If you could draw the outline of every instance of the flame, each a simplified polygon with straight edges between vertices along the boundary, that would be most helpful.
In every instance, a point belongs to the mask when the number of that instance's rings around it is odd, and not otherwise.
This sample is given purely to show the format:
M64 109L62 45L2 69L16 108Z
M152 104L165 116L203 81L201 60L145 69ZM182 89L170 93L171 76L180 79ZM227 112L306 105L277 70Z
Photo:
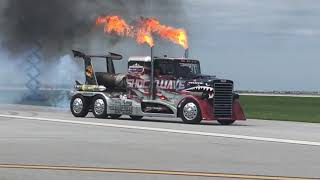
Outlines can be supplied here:
M187 34L185 30L181 28L176 28L169 26L161 24L160 21L153 17L146 18L142 17L132 26L128 25L125 20L118 16L99 16L96 20L96 24L99 25L104 24L104 31L107 33L116 33L117 35L130 37L135 38L136 42L139 44L147 43L151 48L154 44L154 42L152 34L157 34L161 38L166 39L179 45L186 49L188 48Z
M114 32L119 35L122 36L127 35L127 37L130 33L130 27L121 17L117 16L100 16L96 19L96 23L97 25L102 24L104 24L104 31L108 33Z
M159 31L159 36L163 38L169 39L171 41L182 46L183 48L187 49L188 47L187 36L185 30L181 29L175 29L171 27L162 27L164 28Z
M154 43L152 35L148 32L141 29L136 33L136 42L139 44L147 43L150 47L153 47L154 45Z
M187 34L185 30L180 28L177 28L179 29L173 27L161 24L160 21L153 17L149 18L145 18L141 17L141 21L140 23L149 31L157 34L162 38L167 39L175 43L180 45L184 48L187 49L188 47Z

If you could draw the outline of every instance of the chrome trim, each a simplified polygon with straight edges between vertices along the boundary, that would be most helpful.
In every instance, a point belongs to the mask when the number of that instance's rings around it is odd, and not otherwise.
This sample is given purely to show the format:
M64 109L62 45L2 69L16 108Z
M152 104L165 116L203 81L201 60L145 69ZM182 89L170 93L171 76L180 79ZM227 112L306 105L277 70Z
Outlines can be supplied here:
M172 110L173 114L170 115L175 115L173 116L177 117L177 110L178 108L171 104L161 100L143 100L143 102L148 103L156 103L164 105L168 107ZM146 114L154 114L152 113L143 113Z
M186 104L183 108L183 115L187 120L191 121L195 119L197 117L198 113L198 109L196 104L192 102L190 102Z
M83 107L83 103L81 98L78 98L74 99L74 100L72 104L72 108L74 112L78 114L82 111Z
M173 114L169 114L157 113L144 113L142 112L141 116L150 117L156 117L171 118L176 118L177 116Z
M221 82L216 82L218 83L214 83L215 94L213 102L214 110L214 114L217 119L228 119L232 118L232 113L233 93L233 83Z
M143 102L150 103L156 103L161 104L166 106L172 110L174 114L153 113L144 113L141 108L141 103L139 102L137 102L131 99L125 99L115 98L111 98L111 97L110 93L106 92L89 92L79 91L75 91L74 94L80 94L87 97L92 97L96 95L101 95L105 98L107 106L106 104L106 106L108 114L117 114L114 110L110 109L110 105L111 106L116 102L114 101L132 102L132 114L127 114L129 115L140 116L155 117L159 117L176 118L177 116L177 107L176 107L172 104L167 103L167 102L155 100L143 100Z
M75 91L74 94L80 94L84 96L91 97L92 97L96 95L102 95L105 99L106 100L110 99L111 98L107 96L109 95L110 97L110 94L109 93L101 92L94 92L80 91Z
M97 99L94 103L93 109L95 113L96 114L98 115L102 115L105 111L105 104L103 99Z

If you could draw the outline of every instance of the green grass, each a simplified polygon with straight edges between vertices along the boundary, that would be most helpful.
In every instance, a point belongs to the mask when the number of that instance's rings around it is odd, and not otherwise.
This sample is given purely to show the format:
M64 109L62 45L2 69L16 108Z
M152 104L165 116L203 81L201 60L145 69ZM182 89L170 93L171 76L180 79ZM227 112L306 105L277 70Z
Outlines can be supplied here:
M305 122L320 123L320 97L279 97L257 96L244 96L244 95L240 97L240 101L245 111L247 118L262 119L282 120L291 121L298 121Z

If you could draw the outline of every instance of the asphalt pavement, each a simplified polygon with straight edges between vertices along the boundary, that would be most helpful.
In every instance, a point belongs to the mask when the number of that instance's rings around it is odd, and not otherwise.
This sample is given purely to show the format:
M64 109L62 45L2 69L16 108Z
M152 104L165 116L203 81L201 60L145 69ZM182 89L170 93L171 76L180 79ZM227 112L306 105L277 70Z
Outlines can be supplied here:
M179 119L145 118L140 121L131 120L125 116L120 119L94 119L91 114L88 118L74 118L67 110L47 107L14 105L0 105L0 180L15 179L142 179L225 179L229 178L242 179L280 179L297 177L306 178L320 178L320 124L278 121L254 120L240 121L231 126L222 126L215 122L204 122L200 125L183 125Z

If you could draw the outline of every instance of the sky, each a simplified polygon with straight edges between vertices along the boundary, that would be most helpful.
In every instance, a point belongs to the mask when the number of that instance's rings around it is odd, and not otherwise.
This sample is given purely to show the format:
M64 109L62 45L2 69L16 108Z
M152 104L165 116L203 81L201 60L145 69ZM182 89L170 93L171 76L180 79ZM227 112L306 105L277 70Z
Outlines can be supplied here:
M133 19L140 16L156 16L162 23L177 27L185 28L188 34L189 42L189 54L191 58L200 60L202 73L206 74L215 75L219 78L234 80L236 90L279 90L320 91L320 84L318 80L320 76L320 41L320 0L170 0L167 5L160 6L158 0L144 1L144 7L136 8L135 0L122 4L127 5L125 15L116 9L111 12ZM96 27L92 25L90 33L70 41L75 43L67 42L64 51L54 57L56 60L50 62L42 72L42 82L46 83L56 81L49 78L56 78L57 69L65 68L72 69L72 74L68 71L61 74L58 79L64 79L67 75L71 85L75 82L72 80L83 75L81 64L75 65L71 58L71 54L64 54L72 49L82 50L91 54L100 54L107 51L118 53L124 55L124 60L116 63L116 71L126 72L128 56L149 55L150 50L147 45L138 45L131 39L122 38L117 43L110 45L113 37L103 34L103 27ZM20 74L13 70L13 66L25 66L23 58L13 64L0 67L0 85L14 82L6 77L11 73L16 77L15 83L25 84L26 76L20 69ZM185 52L180 46L155 38L155 55L160 56L164 55L173 56L182 56ZM90 4L87 14L80 11L81 17L94 20L97 14L108 14L103 7L97 9L95 5ZM0 61L5 62L13 62L11 57L0 49ZM90 25L95 23L87 22L82 25ZM7 35L2 33L0 39Z
M187 0L185 6L187 13L188 24L186 28L188 30L190 45L190 55L201 60L203 73L210 74L216 74L218 77L231 79L235 81L235 87L238 89L255 90L320 90L320 85L319 81L320 73L319 69L320 65L320 1L314 0L270 0L266 1L256 0Z

